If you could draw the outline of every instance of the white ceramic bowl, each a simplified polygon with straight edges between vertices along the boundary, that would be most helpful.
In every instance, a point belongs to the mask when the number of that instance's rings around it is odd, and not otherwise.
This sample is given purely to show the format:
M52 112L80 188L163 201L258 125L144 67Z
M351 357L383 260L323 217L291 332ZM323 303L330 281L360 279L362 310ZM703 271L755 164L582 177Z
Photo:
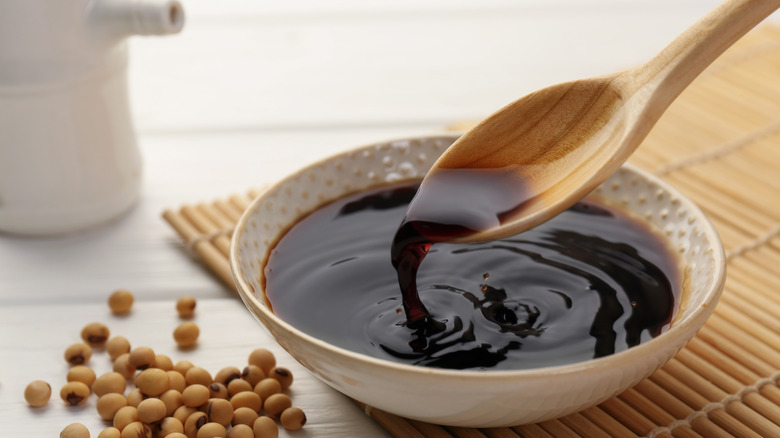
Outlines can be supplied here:
M422 177L442 151L456 139L457 134L393 141L359 148L316 163L276 183L254 201L239 221L232 240L230 264L240 295L249 309L282 347L304 366L336 390L376 408L405 417L440 424L473 427L507 426L556 418L602 402L635 384L665 363L695 334L712 312L721 292L725 273L723 250L717 234L703 213L691 202L663 181L631 166L624 166L596 190L601 198L630 212L664 234L679 253L685 271L683 303L672 326L660 336L622 352L605 357L567 365L516 371L468 371L437 369L396 363L367 356L329 344L299 330L275 316L266 304L263 294L263 266L270 249L285 231L301 217L321 205L350 193L397 180Z

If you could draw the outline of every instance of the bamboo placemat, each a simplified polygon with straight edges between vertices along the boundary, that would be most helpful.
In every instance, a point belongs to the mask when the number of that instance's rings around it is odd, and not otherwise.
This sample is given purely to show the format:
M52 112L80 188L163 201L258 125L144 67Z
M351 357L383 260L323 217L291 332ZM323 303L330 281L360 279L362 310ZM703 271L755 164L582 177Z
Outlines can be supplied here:
M548 437L665 436L686 437L751 436L780 437L780 216L780 28L765 26L750 33L712 65L671 107L630 161L663 177L697 202L706 212L721 235L728 257L728 277L721 301L703 329L676 357L640 384L599 405L559 419L509 428L475 429L438 426L405 419L363 405L364 411L396 437ZM220 279L233 286L227 260L230 234L240 215L260 190L254 190L221 200L164 211L163 215L187 244Z

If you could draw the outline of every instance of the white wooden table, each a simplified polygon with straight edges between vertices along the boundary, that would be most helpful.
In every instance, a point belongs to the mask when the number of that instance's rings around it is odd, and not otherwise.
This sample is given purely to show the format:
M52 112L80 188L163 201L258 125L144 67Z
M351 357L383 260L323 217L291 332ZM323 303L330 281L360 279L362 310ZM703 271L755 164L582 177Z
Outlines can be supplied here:
M62 357L66 345L78 341L81 327L89 321L101 321L136 345L148 345L176 360L189 360L213 372L227 365L244 366L249 351L261 345L276 351L279 362L294 371L293 401L308 413L309 422L302 431L281 436L343 437L383 436L385 432L352 403L311 376L270 340L237 298L189 254L160 214L165 208L218 198L269 182L319 158L360 144L436 131L453 122L481 118L518 96L552 83L616 71L643 62L720 1L716 0L414 0L339 1L295 0L261 2L182 0L188 16L183 34L167 38L134 38L131 43L130 88L137 133L146 165L141 203L119 221L87 232L53 238L0 237L0 436L54 437L68 423L78 421L88 426L95 437L104 426L95 412L95 397L82 407L68 408L57 398L68 368ZM196 320L202 331L199 348L185 352L177 350L170 333L178 323L173 302L184 293L199 298ZM23 402L23 388L34 378L49 381L55 393L47 407L33 410ZM105 304L108 294L118 288L127 288L137 296L132 316L113 318ZM111 367L105 353L97 353L90 363L100 374Z

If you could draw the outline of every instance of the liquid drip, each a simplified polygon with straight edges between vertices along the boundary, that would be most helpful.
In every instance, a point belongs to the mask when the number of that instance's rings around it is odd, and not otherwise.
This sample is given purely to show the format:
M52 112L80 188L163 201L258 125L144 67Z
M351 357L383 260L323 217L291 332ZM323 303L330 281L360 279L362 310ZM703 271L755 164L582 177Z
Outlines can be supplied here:
M528 197L523 185L511 168L502 169L435 169L430 172L410 203L403 221L393 239L391 249L391 260L397 271L398 281L402 294L405 312L410 323L427 324L423 320L429 316L428 310L420 300L416 282L418 267L434 243L446 241L500 225L503 218L520 209Z
M644 226L619 211L593 200L586 200L539 227L507 240L475 244L456 244L440 242L421 249L425 258L416 273L419 306L428 314L415 320L406 316L417 304L405 305L398 292L398 279L386 243L395 235L417 188L413 185L400 185L359 193L328 204L301 220L277 243L265 267L267 298L277 316L311 335L350 350L400 362L433 367L477 369L523 369L577 362L622 351L661 333L669 325L679 300L680 280L675 259L660 239Z

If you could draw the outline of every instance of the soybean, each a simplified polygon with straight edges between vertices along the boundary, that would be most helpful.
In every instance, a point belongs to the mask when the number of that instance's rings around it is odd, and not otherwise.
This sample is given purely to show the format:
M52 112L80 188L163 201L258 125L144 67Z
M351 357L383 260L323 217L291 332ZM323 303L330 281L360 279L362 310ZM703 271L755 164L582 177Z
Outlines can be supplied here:
M185 322L181 324L174 330L173 335L175 341L180 348L188 348L196 346L200 331L198 325L192 322Z
M169 378L167 372L161 369L155 368L148 368L139 373L136 379L136 386L144 395L151 396L157 396L163 393L169 389Z
M251 391L245 391L236 394L230 398L230 402L233 406L235 410L241 407L247 407L252 409L258 412L263 406L263 402L259 395Z
M283 427L288 430L293 431L301 429L305 424L307 420L305 413L300 408L294 407L289 407L283 411L280 417L280 421Z
M180 317L184 319L188 319L193 317L195 309L197 302L195 298L186 294L178 299L176 305L176 309Z
M271 416L277 416L281 414L284 410L292 406L292 402L289 396L282 393L272 395L267 399L266 399L263 405L263 408L266 413Z
M222 425L218 423L212 422L208 422L198 429L197 438L227 438L227 433L226 428Z
M210 421L218 423L226 427L230 425L234 414L234 409L230 402L224 399L214 398L208 400L205 411Z
M141 346L135 348L130 351L128 360L130 365L139 370L143 370L155 366L155 354L154 350L149 347L145 346Z
M25 389L24 394L25 399L28 404L33 407L40 407L47 404L51 396L51 386L46 382L42 380L35 380L30 382Z
M244 424L240 424L232 427L229 434L229 438L255 438L254 432L250 426Z
M182 398L184 405L192 407L198 407L203 405L209 400L210 396L210 392L208 388L200 384L195 384L187 387L182 393Z
M116 360L120 355L130 352L131 346L129 342L125 337L121 336L114 336L107 341L106 346L106 350L112 362Z
M266 374L275 366L276 362L275 357L272 352L263 348L259 348L252 351L249 356L248 361L249 365L254 365L260 367Z
M189 417L189 416L198 411L196 410L198 409L184 405L182 405L173 412L173 417L179 420L183 425Z
M87 399L91 392L88 386L81 382L68 382L60 389L60 396L63 401L70 405L74 406L83 404Z
M128 401L122 394L114 393L108 393L98 398L96 408L99 415L103 420L110 421L113 419L118 410L128 405Z
M151 428L146 424L138 421L128 424L121 432L121 438L152 438L152 433Z
M227 386L232 380L236 379L241 377L241 371L237 367L229 366L223 368L217 372L214 376L214 382L223 384Z
M168 376L169 384L169 389L174 389L181 392L186 388L187 384L184 375L174 370L166 371Z
M108 304L112 313L116 315L123 315L129 313L132 307L134 301L134 297L132 293L123 289L119 289L111 294L108 299Z
M149 398L142 401L137 408L138 417L141 422L148 424L156 423L166 417L167 408L164 402L157 398Z
M108 372L98 377L93 384L92 387L93 392L99 397L109 393L116 393L123 394L126 388L126 378L119 373L115 372Z
M274 367L268 374L268 376L277 380L278 380L281 385L282 390L285 390L290 387L293 381L293 376L289 369L281 367Z
M241 407L234 410L233 417L231 423L233 426L240 425L246 425L251 427L259 416L258 412L248 407Z
M254 387L253 391L259 395L261 399L265 400L274 394L280 393L282 389L280 384L278 380L271 378L267 378L262 380Z
M141 391L137 387L129 392L126 399L128 404L129 405L137 408L140 403L146 398Z
M268 438L278 438L278 427L274 420L266 416L259 416L255 421L253 425L253 429L255 437Z
M139 421L138 413L137 412L137 408L130 406L126 406L119 409L114 416L113 421L113 426L121 431L123 431L126 426L132 423Z
M94 371L90 368L86 366L82 365L78 365L69 369L65 379L69 382L74 381L79 381L89 386L93 384L96 379L96 375Z
M166 408L166 416L171 416L177 409L183 405L183 398L181 393L177 390L173 389L170 389L159 396L160 400L165 404Z
M241 379L233 379L227 386L228 392L230 396L232 396L238 393L246 391L252 391L253 387L248 381Z
M202 368L198 367L192 367L185 372L185 378L187 385L200 384L204 386L209 386L213 383L213 379L210 373L206 370Z
M98 322L94 322L86 325L81 332L81 337L84 342L94 348L103 348L109 338L110 332L109 328L104 324Z
M169 416L163 419L159 426L159 436L165 438L170 436L175 433L179 433L183 434L184 430L183 424L178 419Z
M65 351L64 355L65 359L69 364L74 365L82 365L88 363L92 355L92 349L89 345L82 343L77 343L69 346Z
M188 437L192 437L197 435L197 431L204 425L208 422L207 416L204 412L196 411L187 418L184 424L184 432Z
M253 387L262 380L266 377L264 371L259 367L255 365L247 365L243 370L241 374L241 378L246 381L250 383Z
M109 428L104 429L99 433L98 438L121 438L121 431L119 431L119 429L112 427L107 427Z
M224 384L218 383L213 383L209 385L210 395L211 398L219 398L226 399L230 396L227 389Z
M169 356L162 354L155 354L155 363L154 367L168 371L173 370L173 363Z
M72 423L67 426L62 430L60 434L60 438L89 438L90 436L89 430L83 424L79 423Z
M177 362L173 367L173 370L178 372L182 374L182 375L186 375L186 373L189 369L194 367L194 365L190 362L185 360Z
M112 367L114 372L121 374L124 378L128 379L132 378L135 374L136 368L132 366L129 362L129 353L124 353L126 354L122 354L115 359Z

